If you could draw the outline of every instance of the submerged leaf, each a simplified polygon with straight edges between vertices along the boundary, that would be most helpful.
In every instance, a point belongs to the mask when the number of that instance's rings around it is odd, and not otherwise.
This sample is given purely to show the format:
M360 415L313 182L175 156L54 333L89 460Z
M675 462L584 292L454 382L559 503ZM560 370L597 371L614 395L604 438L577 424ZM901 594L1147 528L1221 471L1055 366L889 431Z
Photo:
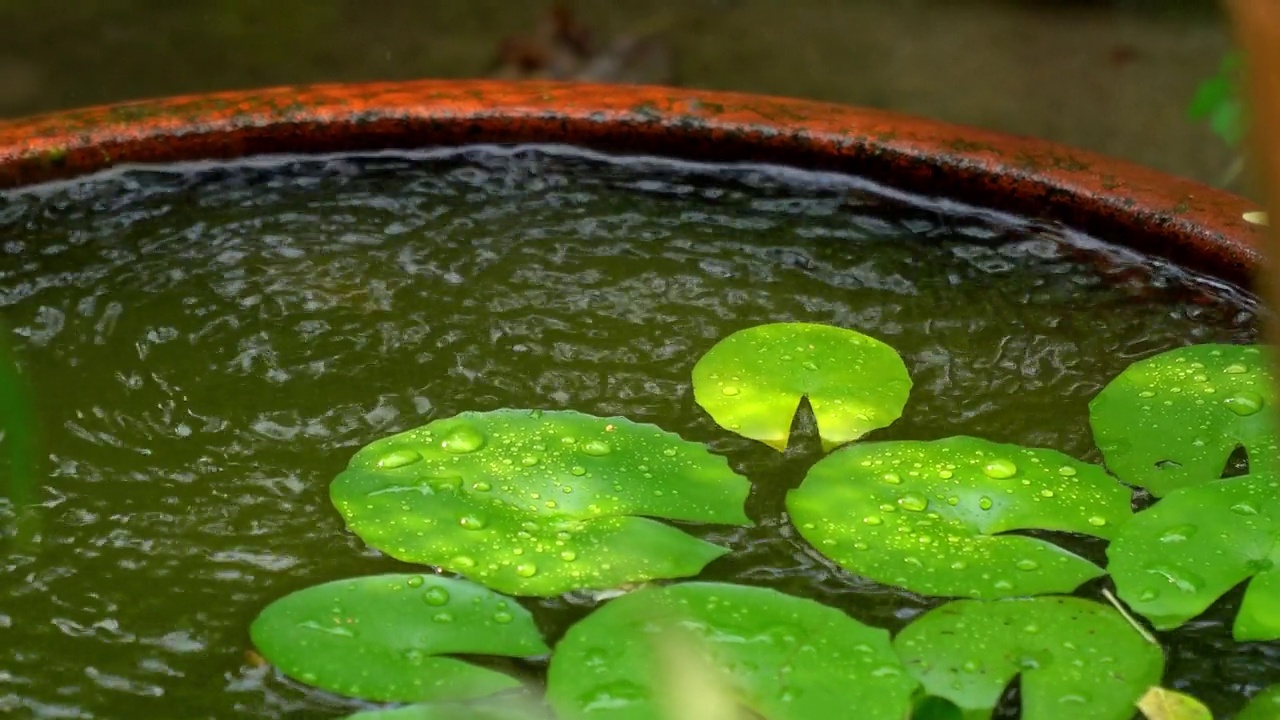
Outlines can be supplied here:
M1236 716L1236 720L1280 720L1280 685L1272 685L1253 697L1241 713Z
M618 418L600 418L570 411L501 410L484 413L464 413L377 441L359 451L331 486L331 498L354 533L374 547L398 559L442 567L509 594L549 596L580 588L609 588L636 581L692 575L725 550L646 516L702 523L750 524L742 509L750 484L730 469L726 460L659 428Z
M778 323L743 329L721 340L698 361L693 370L693 387L696 400L720 426L779 450L785 450L793 419L802 397L808 397L825 450L856 439L874 429L886 427L900 416L912 386L908 371L896 350L879 340L848 329L808 323Z
M426 703L390 709L370 710L348 716L343 720L554 720L549 711L542 703L525 694L507 695L506 694L470 702L446 702Z
M949 603L917 617L895 638L894 645L909 669L921 680L927 692L953 702L963 710L966 720L989 719L1009 682L1021 674L1022 719L1027 720L1129 720L1140 697L1161 679L1164 661L1160 647L1147 642L1117 611L1098 603L1073 597L1042 597L986 601L962 600Z
M1096 565L1046 541L1021 535L998 535L1014 530L1037 529L1074 532L1106 538L1131 515L1129 491L1096 466L1051 450L1026 448L962 436L933 441L901 441L859 444L836 452L813 465L803 483L788 495L787 508L801 535L823 554L852 572L921 594L989 598L1064 592L1105 573Z
M520 658L549 653L528 611L510 599L466 581L431 575L390 574L336 581L304 589L273 602L254 621L250 630L252 641L264 658L296 680L342 695L370 700L408 702L477 698L520 685L513 677L443 655L453 654L494 655Z
M1090 403L1090 424L1109 469L1125 482L1144 487L1160 498L1178 488L1219 479L1233 451L1242 446L1248 454L1252 472L1276 467L1280 456L1274 412L1275 393L1267 355L1257 346L1205 344L1178 348L1134 363L1107 385Z
M864 626L836 609L768 589L712 583L689 583L643 589L613 600L570 628L556 648L548 673L548 699L564 720L585 716L613 720L663 720L663 695L669 688L661 668L666 643L688 643L674 647L688 658L704 658L735 693L739 702L769 720L813 720L819 718L855 717L861 720L900 720L907 714L916 682L909 677L894 654L886 630Z
M1158 630L1175 629L1200 614L1230 589L1251 578L1232 630L1238 640L1268 640L1280 638L1280 571L1275 570L1280 557L1280 511L1276 500L1280 485L1272 473L1220 480L1177 490L1135 517L1122 528L1108 550L1109 566L1119 596L1135 611L1148 618Z
M1151 687L1138 702L1138 706L1148 720L1213 720L1212 714L1204 704L1194 697L1162 687Z

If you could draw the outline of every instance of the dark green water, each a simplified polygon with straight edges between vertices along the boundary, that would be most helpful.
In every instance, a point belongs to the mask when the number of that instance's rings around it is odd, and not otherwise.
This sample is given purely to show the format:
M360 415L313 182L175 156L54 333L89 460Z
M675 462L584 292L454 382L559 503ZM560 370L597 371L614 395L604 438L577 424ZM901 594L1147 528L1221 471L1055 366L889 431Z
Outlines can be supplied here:
M612 163L570 153L475 151L136 170L0 197L0 310L34 393L42 458L43 539L39 546L0 558L0 714L20 718L330 718L361 706L296 686L247 661L247 626L262 606L291 591L333 578L406 570L345 532L326 485L359 447L379 437L459 412L517 406L625 415L709 444L756 484L748 509L758 528L693 530L735 548L703 576L769 586L828 602L865 621L895 629L936 602L859 580L821 559L796 536L782 514L782 497L821 455L810 423L801 419L801 440L783 455L720 430L694 405L688 377L694 361L720 338L743 327L786 319L831 323L874 334L902 352L916 384L903 419L872 438L936 438L959 433L1052 448L1095 461L1086 402L1133 360L1191 342L1253 342L1256 330L1250 298L1171 267L1110 250L1061 229L936 203L896 198L850 179L753 168L702 168L654 162ZM1226 604L1164 640L1171 654L1168 681L1232 712L1245 692L1280 679L1280 651L1275 644L1232 644ZM553 639L596 601L585 593L530 604ZM0 500L0 523L10 527L14 508ZM1101 560L1101 547L1078 543L1075 548Z

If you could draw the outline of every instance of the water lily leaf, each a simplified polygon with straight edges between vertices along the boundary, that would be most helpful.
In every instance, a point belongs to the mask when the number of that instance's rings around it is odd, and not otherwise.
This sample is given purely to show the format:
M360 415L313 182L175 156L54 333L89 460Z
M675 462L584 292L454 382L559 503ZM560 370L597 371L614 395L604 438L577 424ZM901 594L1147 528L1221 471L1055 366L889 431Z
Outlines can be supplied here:
M1236 716L1236 720L1280 720L1280 685L1272 685L1253 697L1243 710Z
M950 700L964 711L965 720L989 719L1005 688L1016 676L1021 675L1022 719L1027 720L1130 720L1137 702L1150 687L1159 683L1165 662L1160 647L1146 641L1119 612L1103 604L1072 597L1040 597L990 601L958 600L921 615L900 632L893 644L909 669L921 680L927 693Z
M726 460L655 426L567 411L500 410L486 413L468 412L376 441L359 451L331 486L331 498L352 530L370 545L398 559L438 566L510 594L549 596L580 588L609 588L636 581L692 575L727 550L645 516L706 523L751 524L742 510L750 483L730 469Z
M696 364L692 372L695 400L721 426L781 451L786 449L793 419L802 398L808 397L825 450L856 439L874 429L886 427L900 416L913 383L901 358L892 347L870 336L838 327L806 323L776 323L749 328L734 333L717 343Z
M1138 702L1139 708L1148 720L1213 720L1211 712L1201 701L1189 695L1161 687L1151 687Z
M902 441L856 444L832 454L815 464L799 487L789 493L786 506L801 535L821 553L852 572L925 595L991 598L1064 592L1105 573L1098 566L1051 543L1023 535L998 535L1014 530L1038 529L1075 532L1105 538L1131 516L1129 491L1098 467L1049 449L1033 449L962 436L933 441Z
M331 582L301 590L277 600L264 609L251 625L250 635L260 654L290 678L339 694L369 700L405 702L470 699L517 687L521 684L510 676L442 655L457 654L531 657L549 652L528 611L514 601L465 580L429 575L388 574Z
M917 683L909 677L894 654L886 631L862 625L838 610L769 589L713 583L688 583L660 588L646 588L613 600L570 628L556 648L548 673L548 701L565 720L586 716L610 720L657 720L664 718L662 698L668 687L663 680L664 657L706 658L743 704L768 720L812 720L816 718L856 717L860 720L900 720L907 715Z
M1174 629L1200 614L1225 592L1252 577L1234 624L1234 636L1241 640L1268 640L1280 638L1280 573L1274 568L1280 558L1280 519L1276 500L1280 487L1274 474L1253 474L1175 490L1150 508L1139 513L1118 534L1108 550L1109 567L1119 596L1135 611L1148 618L1158 630Z
M1242 445L1248 454L1252 471L1275 468L1280 457L1274 413L1265 410L1275 399L1268 354L1256 346L1207 344L1178 348L1132 364L1109 384L1090 402L1090 421L1097 443L1110 470L1127 483L1144 487L1160 498L1178 488L1219 479L1232 453Z

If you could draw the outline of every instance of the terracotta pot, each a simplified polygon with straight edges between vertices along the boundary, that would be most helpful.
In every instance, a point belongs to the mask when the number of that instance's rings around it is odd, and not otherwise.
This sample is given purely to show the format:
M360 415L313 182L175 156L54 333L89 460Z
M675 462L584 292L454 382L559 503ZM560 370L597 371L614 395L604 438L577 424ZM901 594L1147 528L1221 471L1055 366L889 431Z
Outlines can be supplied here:
M225 158L268 153L310 153L502 142L564 143L607 151L705 160L770 162L853 174L908 191L945 197L1025 216L1056 220L1107 241L1121 243L1237 283L1245 283L1258 265L1264 231L1242 218L1257 206L1242 198L1120 161L1049 143L882 112L832 104L731 93L666 88L485 81L423 81L417 82L319 86L224 93L127 103L0 123L0 188L77 176L119 164Z

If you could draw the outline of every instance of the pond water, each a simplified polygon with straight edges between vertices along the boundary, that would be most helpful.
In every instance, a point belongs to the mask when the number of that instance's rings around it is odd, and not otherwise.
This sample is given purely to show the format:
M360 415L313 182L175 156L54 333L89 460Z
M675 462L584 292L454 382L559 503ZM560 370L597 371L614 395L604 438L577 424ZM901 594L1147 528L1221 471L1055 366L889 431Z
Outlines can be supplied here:
M811 419L801 415L796 443L783 455L720 429L693 402L689 375L695 361L719 339L746 326L789 320L836 324L877 336L901 352L916 384L902 419L871 439L931 439L960 434L1044 447L1099 462L1087 421L1087 402L1132 361L1193 342L1253 343L1258 332L1251 298L1229 287L1049 225L898 194L849 178L760 167L703 166L645 159L610 159L554 148L471 148L449 152L308 158L123 170L77 182L0 195L0 310L33 391L41 441L43 533L39 546L0 558L0 713L15 717L331 718L363 706L300 686L251 661L247 627L261 608L291 591L336 578L408 570L348 534L328 498L328 484L358 448L380 437L463 411L512 407L565 408L652 423L709 446L755 483L747 506L756 528L687 527L734 549L701 576L765 586L821 600L892 631L939 602L861 580L819 557L788 525L782 499L821 455ZM1232 644L1228 602L1163 640L1170 656L1167 684L1198 693L1220 711L1235 711L1244 693L1280 678L1275 644ZM598 602L589 592L526 602L552 640ZM1100 544L1066 540L1074 550L1101 561ZM11 527L14 508L0 500L0 525ZM1098 598L1101 582L1080 591Z

